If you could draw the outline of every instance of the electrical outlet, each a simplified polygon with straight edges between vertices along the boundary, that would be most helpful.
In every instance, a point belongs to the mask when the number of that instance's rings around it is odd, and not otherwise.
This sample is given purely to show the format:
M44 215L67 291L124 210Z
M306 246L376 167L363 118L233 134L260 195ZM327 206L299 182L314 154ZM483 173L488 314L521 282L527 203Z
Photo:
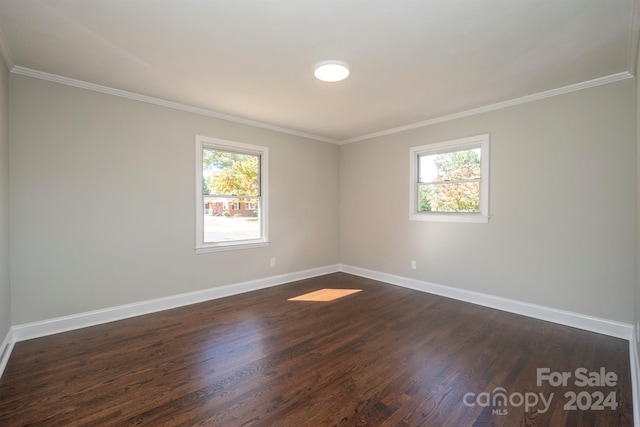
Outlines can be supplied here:
M273 256L271 259L270 257L270 267L275 267L276 265L276 260Z
M413 270L417 269L417 264L416 260L411 260L411 269L415 269Z

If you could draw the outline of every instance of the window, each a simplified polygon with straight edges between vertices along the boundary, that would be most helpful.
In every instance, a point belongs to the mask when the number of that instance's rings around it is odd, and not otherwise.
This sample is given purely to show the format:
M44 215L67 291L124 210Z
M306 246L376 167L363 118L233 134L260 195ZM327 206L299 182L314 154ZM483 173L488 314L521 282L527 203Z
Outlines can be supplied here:
M267 206L268 148L205 137L196 136L196 253L264 246L268 243L267 230Z
M489 162L489 135L485 134L411 148L410 172L411 176L410 213L410 220L434 221L488 222Z

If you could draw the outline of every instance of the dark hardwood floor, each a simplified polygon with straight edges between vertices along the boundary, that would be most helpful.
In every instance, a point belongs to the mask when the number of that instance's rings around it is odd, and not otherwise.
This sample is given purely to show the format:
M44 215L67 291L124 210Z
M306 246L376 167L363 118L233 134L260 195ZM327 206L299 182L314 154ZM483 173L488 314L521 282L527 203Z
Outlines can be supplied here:
M254 292L32 340L16 344L0 384L0 426L152 425L157 426L334 426L632 426L632 402L627 341L439 297L341 273L337 273ZM286 301L292 297L323 288L356 288L364 290L332 302ZM583 367L589 373L607 372L608 385L580 386ZM537 369L549 368L552 382L562 372L571 373L566 385L552 385L547 379L537 386ZM576 393L575 410L569 409L571 393ZM595 374L585 374L595 382Z

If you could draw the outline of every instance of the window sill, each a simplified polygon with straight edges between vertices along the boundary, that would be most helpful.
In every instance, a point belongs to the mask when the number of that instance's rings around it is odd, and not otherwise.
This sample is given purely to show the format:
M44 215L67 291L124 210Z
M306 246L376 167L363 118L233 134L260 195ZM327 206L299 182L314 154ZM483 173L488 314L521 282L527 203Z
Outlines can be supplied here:
M409 219L416 221L446 222L457 222L480 223L488 223L490 217L479 214L432 214L410 214Z
M249 249L268 246L269 242L267 241L263 242L245 243L239 244L240 243L221 244L213 246L203 246L195 248L195 254L201 254L215 252L219 252L237 250Z

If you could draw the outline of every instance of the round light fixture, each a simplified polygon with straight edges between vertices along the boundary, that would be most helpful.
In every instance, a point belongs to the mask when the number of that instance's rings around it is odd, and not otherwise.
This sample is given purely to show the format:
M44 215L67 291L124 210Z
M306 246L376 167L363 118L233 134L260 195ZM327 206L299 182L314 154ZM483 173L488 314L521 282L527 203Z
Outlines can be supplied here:
M350 72L346 64L336 61L326 61L317 65L314 72L315 77L320 80L326 82L336 82L341 81L345 79L349 76Z

